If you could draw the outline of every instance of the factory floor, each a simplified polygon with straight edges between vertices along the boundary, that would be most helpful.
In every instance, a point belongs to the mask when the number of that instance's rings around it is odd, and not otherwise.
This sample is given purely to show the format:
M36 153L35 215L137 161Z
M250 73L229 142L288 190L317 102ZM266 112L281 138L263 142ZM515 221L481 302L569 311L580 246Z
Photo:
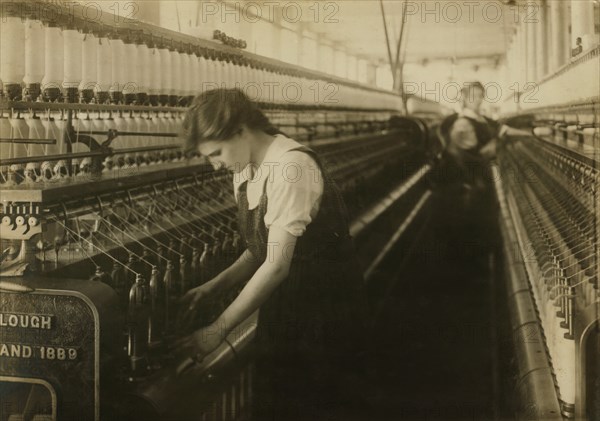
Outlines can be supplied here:
M417 244L408 248L398 245L383 262L373 282L380 282L375 296L386 298L376 301L374 328L374 347L371 370L373 376L372 385L368 386L373 409L372 420L445 420L465 420L481 421L497 419L498 370L497 341L494 326L496 304L493 299L495 279L493 275L494 257L489 253L478 257L483 264L472 264L479 251L469 245L460 244L460 239L443 239L444 221L434 214L421 230L411 234L418 237Z

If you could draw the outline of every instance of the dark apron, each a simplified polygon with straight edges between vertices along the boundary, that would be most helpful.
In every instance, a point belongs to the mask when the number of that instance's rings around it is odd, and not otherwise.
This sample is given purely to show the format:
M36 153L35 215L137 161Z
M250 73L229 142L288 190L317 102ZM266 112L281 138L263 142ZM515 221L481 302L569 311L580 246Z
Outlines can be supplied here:
M256 374L254 378L254 418L274 420L307 420L326 419L327 414L337 414L351 406L360 381L357 376L365 342L366 302L362 273L358 265L349 231L347 213L341 194L324 169L314 152L305 147L295 149L309 154L318 164L323 175L324 189L318 214L297 241L288 276L261 307L257 329L257 353L255 361ZM243 183L238 189L239 220L240 232L248 248L261 263L266 259L268 234L264 219L268 204L264 186L258 207L248 210L247 183Z
M457 262L472 261L485 258L497 240L497 202L495 196L494 183L489 161L481 155L481 149L491 142L498 134L499 126L495 121L488 119L484 122L464 116L474 126L477 142L473 148L461 151L458 157L444 153L439 171L440 187L437 200L439 213L438 234L446 240L449 252L458 254L455 258ZM448 133L459 115L452 115L442 124ZM476 264L480 266L487 264L483 261Z

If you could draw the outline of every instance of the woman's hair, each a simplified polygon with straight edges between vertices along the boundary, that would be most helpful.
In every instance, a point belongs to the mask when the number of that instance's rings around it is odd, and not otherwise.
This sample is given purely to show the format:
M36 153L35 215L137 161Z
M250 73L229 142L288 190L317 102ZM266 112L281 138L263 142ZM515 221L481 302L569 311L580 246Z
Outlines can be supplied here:
M281 132L274 127L260 109L239 89L215 89L202 93L194 98L190 107L187 111L183 124L183 130L186 141L186 151L194 151L201 142L208 141L221 141L229 139L239 132L243 124L251 129L263 131L268 134L275 135Z
M470 94L474 89L478 89L484 92L486 90L484 86L481 82L477 81L473 81L475 82L469 82L464 84L463 88L461 90L461 94L464 96L470 95Z

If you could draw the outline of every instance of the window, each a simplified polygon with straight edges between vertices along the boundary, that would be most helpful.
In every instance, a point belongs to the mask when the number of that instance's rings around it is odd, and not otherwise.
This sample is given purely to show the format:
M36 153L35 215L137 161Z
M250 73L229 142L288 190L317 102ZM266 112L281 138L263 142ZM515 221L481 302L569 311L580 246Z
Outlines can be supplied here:
M298 35L295 31L288 29L283 28L281 31L281 59L282 61L296 65L298 64L298 60L299 44Z
M318 66L318 45L316 40L314 37L305 34L301 39L303 44L301 50L302 55L300 64L304 67L312 69L317 70Z

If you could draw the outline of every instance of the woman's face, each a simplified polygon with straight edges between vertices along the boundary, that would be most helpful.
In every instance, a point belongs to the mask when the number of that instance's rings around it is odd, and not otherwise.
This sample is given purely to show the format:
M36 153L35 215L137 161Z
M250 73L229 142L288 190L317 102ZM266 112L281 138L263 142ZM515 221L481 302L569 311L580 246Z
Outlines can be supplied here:
M480 109L485 97L485 92L481 89L476 87L468 90L468 92L463 99L464 107L472 110L478 113Z
M462 149L471 149L477 145L477 139L475 130L472 124L465 118L460 118L455 121L452 127L450 134L451 141L454 146L458 146Z
M246 130L242 130L231 138L226 140L218 141L208 141L200 143L198 150L202 155L207 157L212 165L216 170L224 168L231 172L238 173L242 171L250 161L250 151L249 142L245 140L243 134Z

